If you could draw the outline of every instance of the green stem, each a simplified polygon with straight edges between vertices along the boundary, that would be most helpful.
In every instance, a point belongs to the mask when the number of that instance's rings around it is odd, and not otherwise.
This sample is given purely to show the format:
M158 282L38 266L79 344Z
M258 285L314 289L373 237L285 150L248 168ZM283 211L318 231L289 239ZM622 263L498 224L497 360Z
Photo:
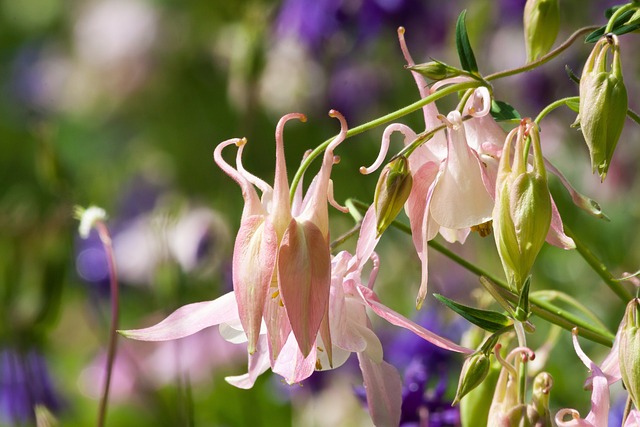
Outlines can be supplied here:
M530 297L531 307L531 312L537 316L549 322L557 325L570 332L575 326L579 327L580 335L589 340L611 347L614 339L614 334L605 329L594 326L586 322L582 319L542 299L538 298ZM519 296L510 291L508 286L505 282L481 268L461 257L444 246L434 240L428 241L428 246L444 255L464 268L478 276L485 277L495 283L499 287L503 297L514 304L518 304ZM408 225L395 221L391 224L398 229L410 235L412 231ZM368 209L368 205L356 200L352 200L353 206L364 212Z
M534 292L535 296L541 299L551 301L555 299L559 300L573 307L580 312L586 317L596 324L600 328L606 330L607 327L602 322L595 314L582 304L574 298L562 292L554 290L542 290Z
M469 81L458 83L441 89L432 94L409 105L386 115L348 130L346 138L354 136L379 126L397 119L416 111L428 104L448 95L459 91L477 87L481 85L479 81ZM333 138L327 140L314 149L302 163L291 182L290 197L292 201L296 189L301 179L303 174L315 158L319 156L333 140Z
M610 33L613 29L615 22L618 18L620 16L627 11L636 7L637 6L632 3L623 6L616 10L613 14L609 20L605 29L604 34Z
M519 384L518 391L518 403L522 405L525 403L526 390L527 370L527 362L522 361L519 366L519 373L518 378ZM518 347L527 347L525 334L524 329L522 322L516 320L514 323L514 328L518 341Z
M616 279L602 262L590 250L581 240L577 238L573 232L564 224L564 229L565 233L568 237L572 238L576 245L576 249L584 259L598 275L602 278L605 283L624 303L628 303L634 296L618 281Z
M640 125L640 115L632 110L628 108L627 112L627 116L639 125Z
M591 26L589 27L584 27L576 31L564 42L559 46L539 59L524 66L509 70L498 72L485 77L485 81L489 81L529 71L549 61L557 56L569 47L581 36L600 28L596 26Z
M538 114L534 121L537 124L539 124L543 118L544 118L552 111L557 108L566 104L571 101L579 101L579 97L567 97L565 98L559 99L548 105Z

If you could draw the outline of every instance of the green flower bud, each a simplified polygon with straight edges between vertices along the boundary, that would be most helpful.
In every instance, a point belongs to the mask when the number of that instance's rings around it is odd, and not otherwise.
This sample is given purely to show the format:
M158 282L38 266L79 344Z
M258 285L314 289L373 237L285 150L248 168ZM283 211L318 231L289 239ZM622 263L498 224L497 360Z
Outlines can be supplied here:
M617 35L609 34L597 42L584 67L580 82L580 100L579 115L576 121L579 125L589 149L593 173L597 171L604 182L616 146L623 128L628 106L627 94L623 79L618 40ZM610 48L614 54L611 63L611 69L607 71L607 54Z
M499 255L510 287L519 293L546 238L551 223L551 202L537 128L529 120L523 120L519 128L515 149L513 165L509 164L512 141L516 130L512 131L507 138L499 165L496 186L496 199L493 213L494 235ZM529 171L525 156L525 145L528 135L532 138L534 159L533 166Z
M535 377L533 385L532 400L531 404L527 407L527 415L530 425L540 427L552 427L551 414L549 408L550 392L553 385L553 378L548 372L541 372Z
M458 76L464 73L463 71L440 61L434 60L426 63L409 66L406 69L417 72L431 80L438 81L448 78Z
M640 299L635 298L627 305L620 329L619 344L619 363L621 375L625 386L636 408L640 408L640 335L639 325L640 321L638 313L640 305Z
M490 370L490 357L481 351L473 354L465 360L460 376L456 395L452 404L453 405L457 404L463 397L482 383L487 376Z
M525 40L527 55L527 62L532 62L549 52L554 43L560 27L559 0L527 0L524 12L524 26Z
M374 202L377 221L377 236L380 236L393 221L403 207L410 194L412 185L412 178L409 167L408 159L403 156L399 156L386 165L380 175L376 188L374 198Z

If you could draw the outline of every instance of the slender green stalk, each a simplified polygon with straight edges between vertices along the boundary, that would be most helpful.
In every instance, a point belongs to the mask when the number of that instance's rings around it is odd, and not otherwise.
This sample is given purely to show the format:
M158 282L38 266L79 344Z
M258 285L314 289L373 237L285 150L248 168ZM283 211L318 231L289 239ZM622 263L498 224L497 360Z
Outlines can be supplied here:
M459 91L477 87L482 84L478 81L469 81L458 83L441 89L426 97L398 110L348 130L346 138L354 136L412 113L420 109L424 106L448 95ZM309 167L313 160L321 154L331 142L333 138L327 140L314 149L302 163L295 175L291 183L290 196L292 201L296 189L301 179L304 172Z
M496 80L497 79L514 75L532 70L556 57L557 56L569 47L581 36L597 29L597 26L592 26L588 27L584 27L574 32L568 39L555 49L550 52L539 59L524 66L509 70L498 72L485 77L486 81Z
M597 316L590 310L574 298L567 294L556 290L541 290L533 293L538 299L551 301L555 299L559 300L581 312L587 318L592 321L600 328L606 330L607 328Z
M567 104L568 102L573 101L579 102L579 97L568 97L559 99L548 105L538 114L534 121L537 124L539 124L543 118L544 118L552 111L557 108Z
M627 112L627 116L639 125L640 125L640 115L632 110L628 108Z
M581 240L577 238L573 232L564 224L564 230L566 235L574 240L576 245L576 249L584 259L598 275L602 278L605 283L624 303L628 303L633 297L632 293L627 289L616 279L602 262L590 250Z
M614 334L607 330L590 324L578 317L540 298L533 297L530 297L531 307L531 312L537 316L547 321L570 331L577 326L581 336L592 341L611 347L614 339ZM461 257L438 242L432 240L427 243L429 247L439 252L469 271L481 277L486 277L498 286L503 297L514 304L518 304L519 296L509 290L508 285L502 280L481 268ZM395 221L391 224L396 228L410 235L412 231L408 225ZM351 200L353 206L363 211L368 210L368 205L356 200Z
M614 26L615 22L618 18L620 16L629 10L638 7L634 4L632 2L621 7L614 12L608 22L605 30L604 34L606 34L612 31Z
M101 221L97 221L95 225L106 253L110 281L111 301L111 321L107 354L105 381L103 387L102 397L100 402L97 426L101 427L105 425L106 415L108 404L109 394L113 368L117 347L117 335L119 312L119 296L116 266L111 237L105 223Z

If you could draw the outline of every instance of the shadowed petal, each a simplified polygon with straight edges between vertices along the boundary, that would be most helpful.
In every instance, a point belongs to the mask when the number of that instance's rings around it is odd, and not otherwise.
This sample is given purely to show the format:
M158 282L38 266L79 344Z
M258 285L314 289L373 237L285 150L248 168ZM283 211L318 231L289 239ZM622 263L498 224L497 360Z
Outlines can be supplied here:
M251 216L243 220L236 239L233 256L233 282L240 318L248 339L248 351L253 354L257 342L267 294L275 266L277 255L277 238L275 230L270 221L261 216Z
M234 293L230 292L212 301L200 302L186 305L176 310L161 322L148 328L132 330L127 330L119 331L119 333L128 338L137 340L148 341L166 341L185 337L193 334L205 328L223 323L230 322L238 318L238 311Z
M288 384L293 384L301 382L313 374L316 362L316 349L314 346L306 357L302 355L293 333L291 333L281 351L272 369L273 372L282 376Z
M575 242L564 233L564 229L562 221L553 197L551 197L551 207L552 211L550 227L546 238L546 242L553 245L566 250L575 249Z
M357 288L359 293L367 305L379 316L391 323L409 330L424 339L441 348L451 351L467 354L473 353L473 350L467 348L454 343L447 339L439 336L417 324L391 309L383 305L373 291L359 284Z
M379 426L395 426L399 425L401 413L402 395L402 381L398 372L393 366L383 361L377 363L372 360L364 353L357 353L359 362L363 377L369 411L374 425Z
M328 304L331 279L331 262L328 244L319 228L312 223L307 221L300 223L292 220L283 237L280 247L278 263L278 282L280 291L291 326L301 351L305 357L309 354L313 346Z

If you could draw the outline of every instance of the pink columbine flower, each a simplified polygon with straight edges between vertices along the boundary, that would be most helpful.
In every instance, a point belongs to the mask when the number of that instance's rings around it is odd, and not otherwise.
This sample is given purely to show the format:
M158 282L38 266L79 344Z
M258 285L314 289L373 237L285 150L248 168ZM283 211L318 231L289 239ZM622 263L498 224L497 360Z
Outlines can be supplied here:
M327 202L331 197L330 173L334 161L333 150L346 138L347 124L342 114L332 110L330 116L338 118L341 124L341 132L326 149L321 168L304 198L299 192L292 207L290 200L284 152L283 132L284 124L291 119L307 120L304 115L295 113L283 116L276 127L276 164L274 186L270 186L244 169L241 158L246 139L232 139L217 145L214 154L215 162L240 185L245 202L240 228L235 243L233 258L233 284L240 320L248 339L249 354L256 352L263 317L268 331L268 346L273 364L292 330L300 350L307 357L311 351L318 330L328 342L330 335L327 322L322 320L327 317L330 281L330 258ZM226 163L221 154L223 148L234 144L239 146L235 168ZM254 186L262 192L262 199L259 198Z
M246 374L226 378L227 382L239 388L251 388L259 376L272 366L273 372L283 376L288 383L300 382L307 378L316 370L334 369L342 365L354 351L357 355L363 375L370 413L375 425L397 425L400 419L402 382L396 369L384 361L381 343L373 331L367 313L367 308L394 325L405 328L437 346L455 352L469 354L474 351L458 345L431 332L382 304L372 288L378 271L379 261L373 250L376 239L376 227L375 216L370 211L364 219L355 257L344 250L331 260L331 277L328 320L332 332L328 341L320 332L316 334L310 353L305 356L300 350L293 332L286 334L285 342L274 363L270 363L267 339L268 332L264 321L259 331L254 353L248 354L248 370ZM237 301L233 291L211 301L191 304L181 307L158 324L145 329L122 331L123 335L129 338L148 341L164 341L185 337L208 327L217 325L224 338L233 343L245 343L248 337L242 324ZM362 270L369 259L374 263L366 286L362 281Z

